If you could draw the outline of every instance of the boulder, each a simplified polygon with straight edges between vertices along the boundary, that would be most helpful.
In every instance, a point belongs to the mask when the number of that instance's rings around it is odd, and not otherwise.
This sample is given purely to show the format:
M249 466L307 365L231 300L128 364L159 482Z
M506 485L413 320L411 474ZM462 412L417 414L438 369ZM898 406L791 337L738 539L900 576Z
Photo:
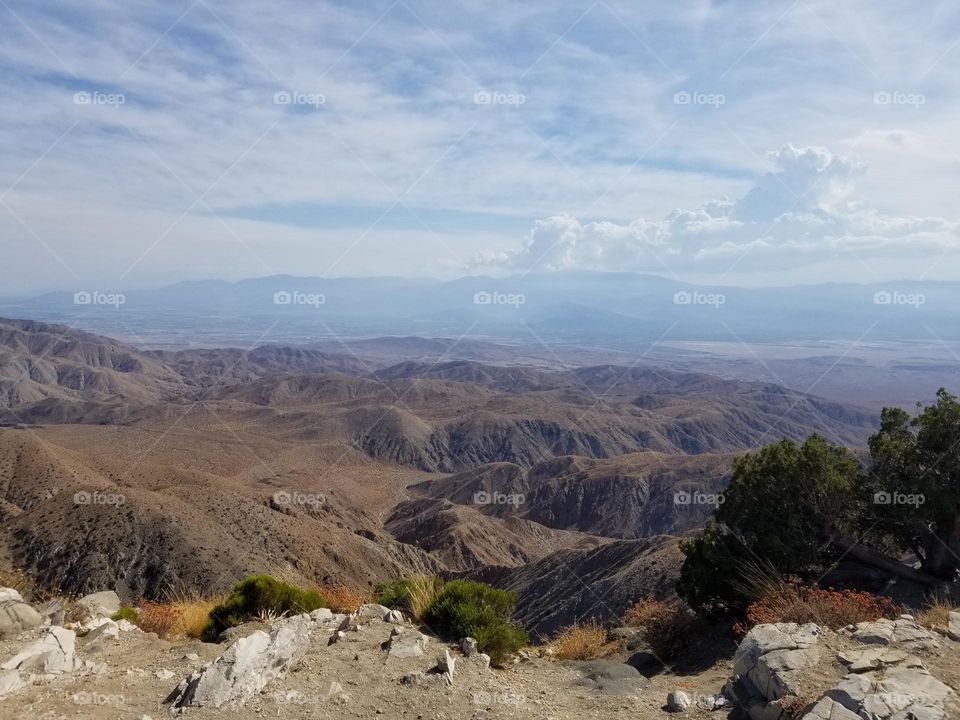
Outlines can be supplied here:
M592 661L569 661L564 663L580 670L583 675L582 679L575 684L607 695L637 695L649 685L649 681L645 678L634 668L625 664L600 660Z
M385 619L387 615L391 612L390 609L382 605L373 603L369 603L367 604L361 605L357 612L358 617L365 618Z
M11 602L9 601L24 602L24 599L18 591L12 588L4 587L0 586L0 603Z
M398 658L403 658L418 657L424 655L428 640L427 636L419 632L413 632L411 633L403 633L396 635L392 635L385 645L389 657Z
M450 654L449 650L445 649L442 655L438 656L436 669L440 673L448 673L452 682L456 662L455 658Z
M233 643L224 654L203 668L190 674L164 701L176 708L195 706L207 707L242 706L251 697L258 693L271 681L284 675L309 645L311 621L309 615L304 614L276 622L269 633L258 631Z
M691 698L687 693L678 690L669 693L667 697L666 708L668 712L684 712L691 706L692 702Z
M402 624L405 622L403 614L398 610L390 610L384 618L385 622L393 624Z
M76 636L73 631L60 627L50 627L40 639L24 648L16 655L0 665L1 670L34 670L46 674L59 674L73 671L77 666L75 655L75 644Z
M94 617L109 617L119 611L121 604L120 598L115 591L103 591L88 595L76 601L76 605L86 611L89 616Z
M479 653L474 657L476 657L482 669L487 670L490 668L491 660L490 656L485 653Z
M805 715L803 716L804 720L863 720L860 716L849 710L839 703L828 697L824 697L811 707Z
M461 639L460 646L461 650L465 657L469 657L478 651L478 641L471 637L465 637Z
M408 685L422 685L426 680L426 676L423 672L416 671L405 674L400 680L401 684Z
M864 644L883 645L897 645L910 650L930 650L935 649L940 645L935 635L920 626L913 620L901 618L894 620L884 618L874 621L860 623L854 626L852 633L853 639Z
M960 611L951 611L949 614L948 635L952 640L960 641Z
M319 608L310 612L310 618L316 622L324 622L333 620L334 616L333 612L327 608Z
M15 692L26 685L22 678L18 670L0 670L0 699L6 695Z
M859 717L874 720L904 720L909 717L918 720L944 720L948 717L945 706L954 693L949 687L922 669L898 667L883 673L850 674L841 679L835 687L825 695Z
M780 701L788 696L799 695L799 680L803 671L816 665L821 658L817 644L822 629L813 624L777 623L758 625L751 629L739 646L734 656L734 678L729 688L735 701L752 719L779 718L782 708Z
M36 611L51 625L63 625L65 621L65 598L56 598L37 606Z
M21 601L11 600L0 604L0 637L16 635L39 626L43 623L43 617L29 605Z
M94 628L88 632L84 638L85 642L89 643L98 639L102 641L117 639L120 633L120 627L118 623L111 620L106 620L106 622L100 623Z

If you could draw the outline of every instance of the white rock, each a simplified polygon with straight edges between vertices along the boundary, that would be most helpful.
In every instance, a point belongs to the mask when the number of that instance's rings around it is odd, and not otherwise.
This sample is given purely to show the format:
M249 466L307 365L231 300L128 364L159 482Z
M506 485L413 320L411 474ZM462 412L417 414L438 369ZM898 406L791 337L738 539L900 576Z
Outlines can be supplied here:
M440 673L448 673L450 677L451 683L454 675L456 661L454 657L450 654L449 650L445 649L443 655L438 656L437 663L437 668Z
M311 619L316 622L324 622L332 620L334 616L333 612L327 608L319 608L310 612Z
M0 673L0 698L17 690L25 686L25 683L17 670L2 670Z
M54 626L47 629L44 635L40 639L24 648L15 656L0 665L0 669L7 670L35 670L50 674L59 674L73 671L77 666L75 655L75 642L76 636L73 631Z
M40 626L43 622L43 617L27 603L12 599L5 602L0 603L0 637L8 635L16 635L20 633Z
M478 644L477 640L471 637L464 637L461 641L460 646L464 656L469 657L478 651Z
M692 701L687 693L678 690L668 693L666 706L668 711L673 712L684 712L691 706Z
M93 617L104 616L109 617L119 611L121 604L120 599L116 592L111 590L90 594L76 601L76 604L83 608Z
M119 638L120 628L118 623L108 619L103 619L105 622L100 623L85 636L88 642L99 638L102 641Z
M0 587L0 603L9 602L9 601L24 602L23 598L19 592L12 588L4 587Z
M171 670L165 669L161 669L155 673L155 678L162 680L168 680L176 676Z
M382 605L373 603L370 603L361 605L357 612L358 617L365 617L383 619L390 613L390 609Z
M485 653L477 653L476 657L480 664L483 669L489 669L491 661L491 659L489 655Z
M960 611L951 611L949 614L949 619L948 634L951 639L956 641L960 641Z
M400 624L404 623L404 617L402 613L398 610L390 610L384 617L385 622L395 624Z
M405 633L394 636L392 635L387 645L388 657L405 658L423 656L428 641L428 637L419 632Z
M261 630L234 642L220 658L187 677L166 699L175 708L190 706L201 706L219 708L226 705L241 706L251 697L262 690L269 682L284 675L309 645L310 618L306 615L299 615L274 624L269 635Z
M808 712L804 717L807 720L862 720L860 716L849 710L839 703L828 697L824 697L817 702Z

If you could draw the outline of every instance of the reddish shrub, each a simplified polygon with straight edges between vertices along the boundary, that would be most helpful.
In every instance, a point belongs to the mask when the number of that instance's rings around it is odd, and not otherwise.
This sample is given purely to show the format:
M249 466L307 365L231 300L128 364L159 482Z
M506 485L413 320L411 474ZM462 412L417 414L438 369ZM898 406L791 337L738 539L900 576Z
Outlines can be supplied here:
M837 630L847 625L884 618L896 618L903 610L890 598L873 595L864 591L848 590L838 591L802 585L796 582L783 583L778 590L749 605L747 609L745 622L736 624L735 628L741 635L757 624L784 622L806 623L810 622Z

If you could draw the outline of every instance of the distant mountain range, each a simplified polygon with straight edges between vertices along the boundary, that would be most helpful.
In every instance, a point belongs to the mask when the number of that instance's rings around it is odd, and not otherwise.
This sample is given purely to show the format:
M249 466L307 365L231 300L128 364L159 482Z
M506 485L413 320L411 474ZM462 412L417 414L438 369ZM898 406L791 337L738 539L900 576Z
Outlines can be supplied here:
M128 337L135 332L151 344L175 343L242 344L267 335L272 340L307 342L326 339L403 335L470 337L525 342L559 342L631 347L666 335L672 339L764 342L855 339L868 335L872 340L960 339L960 282L901 282L753 288L695 285L651 275L575 271L518 275L502 278L468 277L447 281L388 277L332 278L277 276L229 282L211 280L184 282L156 289L124 290L91 287L27 298L0 298L0 314L66 322L88 329Z

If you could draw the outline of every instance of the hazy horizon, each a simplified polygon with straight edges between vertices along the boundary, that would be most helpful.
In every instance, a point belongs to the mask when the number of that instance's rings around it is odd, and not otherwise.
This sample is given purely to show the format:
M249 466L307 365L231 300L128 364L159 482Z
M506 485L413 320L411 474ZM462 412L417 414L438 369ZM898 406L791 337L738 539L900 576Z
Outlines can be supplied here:
M958 105L958 10L946 1L918 10L861 3L691 3L669 8L602 1L557 8L542 2L484 10L402 0L354 6L333 2L307 8L288 1L265 10L252 2L221 4L201 0L166 4L9 2L0 10L9 20L0 48L7 99L0 111L0 133L8 150L0 160L0 282L9 296L98 286L105 291L159 286L213 275L228 280L267 275L453 277L577 269L637 271L700 284L740 286L939 279L959 279L960 217L954 198L960 135L954 119Z

